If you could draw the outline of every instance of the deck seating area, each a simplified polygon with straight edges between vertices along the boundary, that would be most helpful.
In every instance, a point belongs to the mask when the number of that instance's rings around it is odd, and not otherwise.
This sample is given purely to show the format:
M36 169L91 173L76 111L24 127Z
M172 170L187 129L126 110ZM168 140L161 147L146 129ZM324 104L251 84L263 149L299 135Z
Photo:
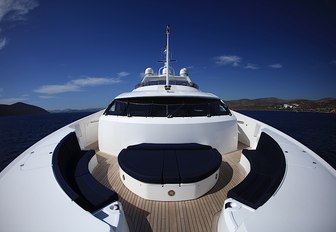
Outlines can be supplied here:
M56 180L64 191L70 198L87 211L93 212L117 200L118 200L118 194L107 188L96 180L89 171L88 166L90 160L95 154L95 150L81 150L76 136L75 132L71 132L60 141L53 152L52 163L53 170Z
M194 143L186 144L148 144L147 143L127 147L127 149L123 149L118 156L118 161L121 169L129 175L138 180L145 183L156 184L175 184L194 183L205 179L210 176L218 170L222 161L222 157L218 151L209 146Z
M259 141L255 150L250 150L244 149L243 153L250 163L251 169L246 178L239 184L228 192L228 198L232 198L242 203L255 209L261 206L274 194L281 183L285 173L286 163L284 154L281 148L274 139L264 132L262 132Z
M243 180L246 175L246 173L239 163L242 150L246 146L240 143L238 150L228 154L222 155L222 160L220 168L218 180L216 184L208 193L197 199L185 201L174 201L174 202L146 200L138 196L125 187L120 177L118 159L117 157L109 155L98 150L98 145L96 144L87 148L97 150L98 166L93 170L93 174L101 183L117 192L121 203L125 212L130 231L142 231L146 232L167 231L172 231L183 232L187 231L204 232L210 232L213 220L216 214L222 210L225 200L227 196L227 192Z

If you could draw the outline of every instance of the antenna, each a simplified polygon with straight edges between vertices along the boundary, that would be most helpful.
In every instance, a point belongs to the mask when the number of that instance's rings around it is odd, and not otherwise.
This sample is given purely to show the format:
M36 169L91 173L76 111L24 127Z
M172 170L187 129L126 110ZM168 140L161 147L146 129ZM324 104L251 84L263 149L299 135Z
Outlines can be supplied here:
M165 65L167 69L166 76L166 83L165 88L166 90L170 90L171 86L169 84L169 75L170 71L169 68L170 70L169 61L170 61L169 58L169 39L170 31L170 27L171 26L167 25L166 30L167 41L166 48L166 59L165 63L166 63Z

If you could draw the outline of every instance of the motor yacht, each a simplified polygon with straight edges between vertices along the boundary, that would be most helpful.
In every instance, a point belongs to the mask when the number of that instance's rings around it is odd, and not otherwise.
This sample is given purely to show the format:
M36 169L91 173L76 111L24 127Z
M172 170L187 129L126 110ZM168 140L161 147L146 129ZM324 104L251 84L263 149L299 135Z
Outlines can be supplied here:
M47 136L25 151L0 173L0 231L227 231L232 232L237 231L336 231L336 171L314 152L294 139L271 126L232 110L216 95L201 91L196 83L192 82L187 69L183 68L176 74L170 63L170 28L166 27L165 65L156 72L151 68L146 69L142 80L132 91L117 95L105 109L69 124Z

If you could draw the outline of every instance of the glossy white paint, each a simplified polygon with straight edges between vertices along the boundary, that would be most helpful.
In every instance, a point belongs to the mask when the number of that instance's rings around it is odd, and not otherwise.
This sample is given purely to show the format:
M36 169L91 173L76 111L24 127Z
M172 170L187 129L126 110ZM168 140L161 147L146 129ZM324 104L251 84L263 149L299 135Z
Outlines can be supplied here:
M195 199L200 197L208 192L216 183L218 179L219 173L219 168L215 173L203 180L194 183L180 184L163 184L165 185L157 184L150 184L139 181L134 178L130 176L120 168L119 170L121 179L124 185L131 191L137 195L145 199L159 201L182 201Z
M159 117L155 118L147 117L130 117L124 116L102 115L99 121L99 133L98 135L99 149L103 152L117 157L121 150L130 145L134 145L144 143L197 143L211 146L223 154L236 150L238 139L236 118L232 116L194 117L179 117L173 118Z
M117 96L116 99L128 98L145 97L192 97L209 98L213 98L217 99L218 97L215 95L210 93L206 93L192 87L180 85L172 85L170 90L167 91L163 85L151 85L149 86L145 86L137 88L130 92L123 93Z
M71 200L63 191L58 184L53 174L51 160L53 151L60 140L71 131L75 131L82 149L98 140L100 151L117 156L122 149L130 145L142 143L197 143L210 145L224 154L236 149L238 140L254 149L261 133L265 131L278 143L284 152L286 161L286 171L283 181L273 196L262 206L255 210L231 199L224 201L234 203L234 207L222 210L219 218L217 227L218 231L321 231L332 232L336 231L335 217L336 213L336 171L328 164L308 148L281 132L265 124L236 112L231 116L196 117L190 118L155 118L112 116L104 116L101 111L68 125L48 136L29 148L0 173L0 231L128 231L127 223L120 202L115 202L93 214L84 210ZM202 92L190 86L175 86L153 85L140 87L128 93L121 94L116 98L147 97L191 97L218 98L214 95ZM176 193L176 200L183 199L192 192L197 196L201 196L205 190L210 188L211 181L189 186L183 186L183 190L180 194L180 186L150 186L143 183L138 183L131 180L125 182L136 194L153 199L159 195L173 189ZM172 81L179 81L179 76L170 75L169 54L164 65L166 69L165 77L167 85ZM242 157L241 163L248 173L250 167L247 158ZM95 167L97 159L93 158L89 163L90 171ZM152 75L153 71L147 70L147 75ZM180 77L187 79L183 71ZM199 190L197 185L203 185Z
M265 131L279 144L283 151L286 159L286 172L282 183L272 197L262 206L255 210L236 202L241 207L223 209L218 222L218 231L324 231L336 231L336 225L334 217L336 213L336 202L334 199L336 195L336 171L328 164L311 150L285 134L265 124L237 113L235 112L239 125L240 137L246 141L250 141L253 147L260 136L261 131ZM235 202L233 199L227 199L224 204L228 202Z
M52 152L59 141L67 134L77 128L81 128L81 144L87 144L93 140L84 138L94 137L98 128L94 128L100 113L82 120L73 123L51 134L28 149L0 173L0 226L7 231L109 231L114 229L127 231L123 214L113 210L113 205L105 207L101 213L97 212L93 215L85 211L72 201L68 197L59 186L52 173L51 162ZM239 140L248 141L251 146L256 146L261 131L265 131L277 141L285 153L287 168L284 181L274 196L262 206L255 211L237 202L237 208L222 210L218 225L218 231L336 231L336 225L333 218L336 213L336 202L334 198L336 194L336 171L309 149L281 132L262 123L233 111L239 123ZM120 228L111 227L105 222L120 226ZM228 198L226 202L234 200Z
M121 206L119 211L106 211L105 216L111 224L99 219L94 215L84 210L69 198L58 184L53 174L51 161L54 149L60 140L66 135L75 129L78 137L82 146L91 142L94 136L96 136L94 140L97 141L97 122L100 112L77 121L66 126L51 134L35 144L24 152L0 173L0 231L106 231L128 231L128 227ZM99 214L99 211L94 214Z

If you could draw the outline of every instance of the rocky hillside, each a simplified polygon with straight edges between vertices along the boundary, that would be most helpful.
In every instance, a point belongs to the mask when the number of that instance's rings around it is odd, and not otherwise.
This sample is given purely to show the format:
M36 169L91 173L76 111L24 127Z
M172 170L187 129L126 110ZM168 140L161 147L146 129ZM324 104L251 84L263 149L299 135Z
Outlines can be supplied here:
M0 116L17 115L30 115L45 114L50 113L42 108L32 105L27 104L20 102L19 102L11 105L0 104Z
M317 100L313 100L299 99L290 100L274 98L261 98L259 99L245 99L226 101L227 105L234 110L281 110L303 112L319 112L336 113L336 98L325 98Z

